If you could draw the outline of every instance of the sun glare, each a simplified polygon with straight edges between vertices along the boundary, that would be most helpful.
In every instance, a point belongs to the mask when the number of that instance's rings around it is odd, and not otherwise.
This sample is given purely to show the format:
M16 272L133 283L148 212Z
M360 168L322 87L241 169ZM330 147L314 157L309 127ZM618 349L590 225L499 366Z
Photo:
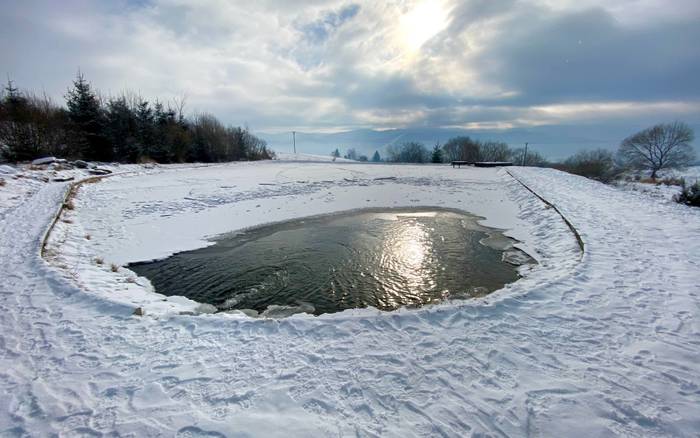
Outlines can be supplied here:
M399 31L399 37L403 46L409 51L416 52L431 38L446 27L447 23L448 15L441 1L434 1L428 0L419 3L411 10L400 18Z

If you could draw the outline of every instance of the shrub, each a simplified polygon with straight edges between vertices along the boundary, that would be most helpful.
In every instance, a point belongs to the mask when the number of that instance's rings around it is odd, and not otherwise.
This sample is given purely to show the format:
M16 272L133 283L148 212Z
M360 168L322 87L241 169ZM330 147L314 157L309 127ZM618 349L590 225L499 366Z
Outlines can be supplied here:
M556 167L567 172L604 182L608 182L614 179L619 175L615 165L613 154L609 151L602 149L597 150L583 151L579 152L566 160Z
M637 179L638 182L646 184L662 185L671 186L683 186L684 182L684 178L667 177L662 179L650 178L641 178Z
M686 185L685 181L682 181L682 187L681 191L678 195L674 196L674 200L679 203L691 206L700 207L700 181L696 181L695 183L690 186Z
M683 178L669 177L665 177L658 182L658 184L661 184L669 186L682 186L685 184L685 180Z

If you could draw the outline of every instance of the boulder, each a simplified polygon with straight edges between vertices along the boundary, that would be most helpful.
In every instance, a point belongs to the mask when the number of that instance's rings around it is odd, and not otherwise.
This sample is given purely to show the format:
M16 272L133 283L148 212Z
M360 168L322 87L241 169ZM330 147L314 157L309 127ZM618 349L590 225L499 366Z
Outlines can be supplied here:
M39 158L32 161L31 165L43 165L52 163L58 160L54 157L42 157L44 158Z
M81 169L85 169L88 168L89 164L85 161L81 160L77 160L73 162L73 164L74 166Z

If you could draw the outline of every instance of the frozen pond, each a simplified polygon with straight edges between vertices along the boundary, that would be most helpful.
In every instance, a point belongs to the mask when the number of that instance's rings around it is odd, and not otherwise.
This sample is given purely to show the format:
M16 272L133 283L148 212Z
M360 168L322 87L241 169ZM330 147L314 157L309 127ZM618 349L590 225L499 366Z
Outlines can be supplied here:
M457 211L433 208L414 209L373 209L297 220L256 228L220 237L213 246L177 254L163 260L131 265L130 269L150 279L158 292L167 295L183 295L200 302L212 304L222 311L242 310L249 314L277 317L299 312L319 314L371 306L384 310L392 310L404 306L419 306L452 298L466 298L485 295L519 278L514 264L530 261L528 257L511 247L514 241L502 235L501 231L477 225L478 217Z

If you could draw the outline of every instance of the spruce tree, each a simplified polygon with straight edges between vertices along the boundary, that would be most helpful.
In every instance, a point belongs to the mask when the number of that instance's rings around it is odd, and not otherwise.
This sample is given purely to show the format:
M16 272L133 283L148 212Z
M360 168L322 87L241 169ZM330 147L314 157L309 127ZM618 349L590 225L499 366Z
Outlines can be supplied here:
M375 151L375 152L372 158L372 162L380 162L381 160L381 159L380 155L378 151Z
M12 81L8 80L5 90L5 94L2 104L2 120L0 120L0 142L4 143L8 148L5 153L8 159L15 161L29 160L38 157L39 151L32 135L32 127L30 121L29 103L26 97L14 86Z
M142 100L137 104L136 113L138 136L140 147L140 158L146 158L153 159L153 155L155 142L154 116L153 111L149 106L149 102L145 100Z
M92 90L90 85L80 71L73 83L73 88L69 89L65 97L68 109L69 118L72 124L73 132L72 139L75 145L77 155L89 160L108 161L113 158L113 150L107 137L106 120L99 98Z
M432 163L442 163L443 160L442 155L442 150L438 142L436 144L433 149L431 159Z
M107 105L106 118L107 116L107 131L109 139L115 150L115 158L120 161L125 162L135 162L138 158L140 153L137 142L137 126L135 114L130 107L125 96L110 99Z

